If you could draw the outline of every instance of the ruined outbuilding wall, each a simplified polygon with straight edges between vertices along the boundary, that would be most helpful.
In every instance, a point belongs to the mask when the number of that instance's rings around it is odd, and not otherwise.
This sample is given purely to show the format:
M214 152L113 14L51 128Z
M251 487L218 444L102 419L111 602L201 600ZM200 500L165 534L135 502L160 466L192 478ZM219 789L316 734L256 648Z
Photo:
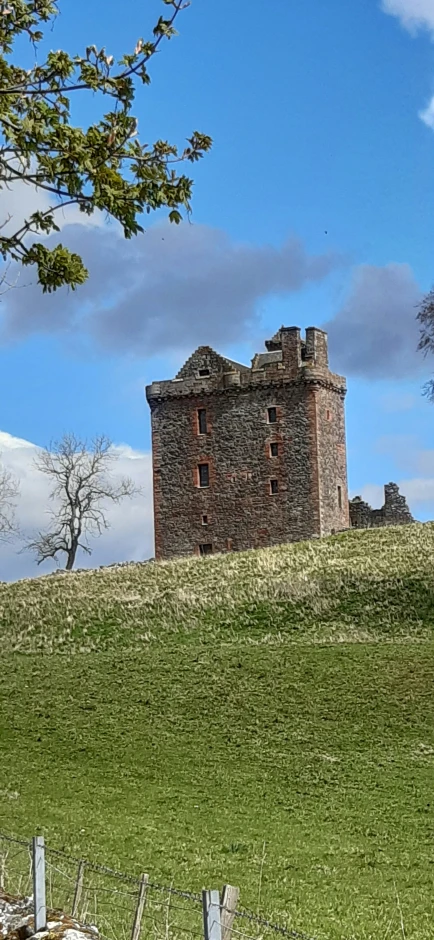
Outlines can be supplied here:
M362 500L360 496L354 497L349 504L350 523L352 528L366 528L409 524L415 521L411 514L404 496L400 494L397 484L391 483L384 486L385 501L382 509L372 509L368 503Z

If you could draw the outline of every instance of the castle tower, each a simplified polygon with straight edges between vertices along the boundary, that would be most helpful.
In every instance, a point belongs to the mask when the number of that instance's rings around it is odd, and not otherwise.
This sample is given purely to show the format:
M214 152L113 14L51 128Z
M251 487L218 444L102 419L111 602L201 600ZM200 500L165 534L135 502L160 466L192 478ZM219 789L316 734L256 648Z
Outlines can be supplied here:
M207 346L197 348L173 380L154 382L145 389L151 412L154 498L155 552L156 559L263 547L332 533L349 527L344 406L346 379L329 371L326 333L310 326L303 340L298 327L282 327L266 345L267 352L255 354L250 367L226 359Z

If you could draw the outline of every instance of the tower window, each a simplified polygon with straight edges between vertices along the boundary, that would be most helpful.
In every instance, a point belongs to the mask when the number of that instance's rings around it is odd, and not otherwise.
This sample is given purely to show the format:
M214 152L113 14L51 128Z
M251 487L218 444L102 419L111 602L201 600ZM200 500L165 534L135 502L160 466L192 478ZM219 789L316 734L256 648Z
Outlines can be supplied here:
M212 544L210 543L206 543L204 544L200 544L199 547L199 551L201 556L212 554L213 549L212 548Z
M339 486L337 487L338 495L338 505L339 509L342 509L342 490L341 486Z
M271 479L270 482L270 495L274 495L278 493L278 480L276 479Z
M204 526L208 525L208 515L203 515L202 518L202 525L204 525Z
M209 463L198 464L199 478L199 486L202 488L209 486Z
M203 369L199 369L199 376L203 377L211 375L210 374L210 370L207 368L201 368Z
M273 442L271 443L270 444L270 456L273 457L277 457L279 452L278 449L278 444L277 442Z
M197 413L198 419L198 426L199 434L207 434L207 416L205 408L200 408Z
M269 408L268 409L268 423L276 423L277 419L277 411L276 407L271 407Z
M330 421L331 419L331 414L330 410L327 410L326 415L327 420Z

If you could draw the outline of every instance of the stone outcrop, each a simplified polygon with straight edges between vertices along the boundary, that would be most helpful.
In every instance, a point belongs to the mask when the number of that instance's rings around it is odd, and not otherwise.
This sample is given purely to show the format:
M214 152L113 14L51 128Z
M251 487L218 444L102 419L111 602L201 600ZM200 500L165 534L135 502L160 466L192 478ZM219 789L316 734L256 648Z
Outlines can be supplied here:
M0 889L0 940L27 940L31 937L35 937L35 940L81 940L98 940L99 933L96 927L81 924L69 915L59 911L47 910L47 922L46 929L34 933L33 897L15 897L6 893Z
M350 521L352 528L366 528L409 524L415 521L411 514L404 496L400 494L397 484L389 483L384 486L385 501L382 509L374 509L358 495L349 501Z

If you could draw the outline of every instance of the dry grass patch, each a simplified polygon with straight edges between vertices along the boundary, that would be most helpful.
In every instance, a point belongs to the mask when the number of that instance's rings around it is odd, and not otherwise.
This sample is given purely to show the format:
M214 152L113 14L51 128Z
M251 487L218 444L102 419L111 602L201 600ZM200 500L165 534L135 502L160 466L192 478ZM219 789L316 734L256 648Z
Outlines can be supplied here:
M151 642L162 642L175 635L192 642L200 631L201 641L235 635L241 640L257 640L274 635L284 637L286 642L359 640L411 633L412 637L430 634L434 618L427 615L433 607L434 523L416 524L411 526L352 532L321 540L275 547L270 549L165 563L138 565L51 576L0 585L0 625L4 650L77 652L120 648L139 649Z

